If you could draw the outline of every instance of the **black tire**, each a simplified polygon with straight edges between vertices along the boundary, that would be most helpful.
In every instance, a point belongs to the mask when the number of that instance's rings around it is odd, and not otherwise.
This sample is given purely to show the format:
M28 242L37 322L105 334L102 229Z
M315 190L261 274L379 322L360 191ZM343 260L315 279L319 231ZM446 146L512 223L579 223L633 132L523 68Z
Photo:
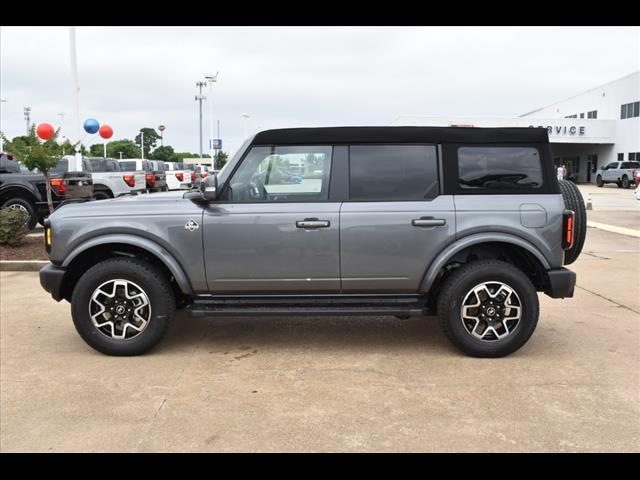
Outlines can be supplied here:
M85 272L76 284L72 296L71 305L73 321L76 329L84 341L94 349L108 355L121 356L130 356L143 354L155 346L163 337L170 328L175 312L175 301L173 291L167 278L158 268L144 261L131 258L119 257L103 261L95 265ZM117 279L122 279L137 284L148 297L150 310L147 327L131 338L115 339L99 330L92 322L90 314L90 300L95 290L106 282Z
M601 175L598 175L596 179L596 183L597 187L598 187L602 188L604 185L604 183L602 179Z
M586 236L587 228L587 214L583 198L577 186L571 182L563 181L559 181L561 191L566 208L575 212L574 241L573 246L569 249L565 251L565 255L564 264L568 265L576 261L580 254L583 248Z
M27 199L18 197L7 200L2 206L2 208L12 208L19 209L24 211L28 214L28 218L26 222L25 222L29 230L32 230L37 224L40 218L40 216L37 211L35 205Z
M113 198L113 196L109 194L110 193L104 190L98 190L93 193L92 198L96 200L101 200L106 199Z
M621 184L622 188L627 189L629 188L630 184L630 182L627 176L625 174L622 178Z
M437 311L440 324L444 333L454 345L468 355L475 357L495 358L505 356L517 350L525 344L534 332L537 324L539 313L538 297L535 289L528 277L516 267L506 262L497 260L482 260L471 262L457 269L447 278L443 284L437 300ZM506 284L516 293L521 305L521 317L516 325L511 324L512 332L503 339L484 340L474 337L467 329L463 320L461 310L464 299L474 288L485 282L500 282Z

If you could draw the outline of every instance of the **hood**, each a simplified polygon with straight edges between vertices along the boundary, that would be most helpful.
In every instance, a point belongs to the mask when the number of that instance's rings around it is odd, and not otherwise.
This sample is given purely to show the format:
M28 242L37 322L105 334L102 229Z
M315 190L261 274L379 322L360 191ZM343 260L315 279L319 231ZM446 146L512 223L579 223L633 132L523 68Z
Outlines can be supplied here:
M116 216L122 216L146 214L152 215L157 214L162 214L168 211L177 210L178 204L192 201L184 198L186 191L172 191L147 194L127 195L111 199L74 203L68 203L57 208L49 218L53 221L58 218L83 217Z

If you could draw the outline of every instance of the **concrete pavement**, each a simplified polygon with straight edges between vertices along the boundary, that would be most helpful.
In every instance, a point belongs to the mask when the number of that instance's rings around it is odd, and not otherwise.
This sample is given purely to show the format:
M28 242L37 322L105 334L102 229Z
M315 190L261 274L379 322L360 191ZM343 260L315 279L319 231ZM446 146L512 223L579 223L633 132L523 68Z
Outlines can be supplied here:
M578 287L574 299L552 300L541 294L541 319L532 339L519 351L504 359L468 359L450 346L431 317L400 320L391 317L267 318L202 320L180 315L165 341L152 353L142 357L118 358L104 356L87 347L75 332L67 303L54 303L40 287L36 272L0 272L0 451L141 451L640 451L640 251L638 239L589 228L585 252L572 267L578 272Z

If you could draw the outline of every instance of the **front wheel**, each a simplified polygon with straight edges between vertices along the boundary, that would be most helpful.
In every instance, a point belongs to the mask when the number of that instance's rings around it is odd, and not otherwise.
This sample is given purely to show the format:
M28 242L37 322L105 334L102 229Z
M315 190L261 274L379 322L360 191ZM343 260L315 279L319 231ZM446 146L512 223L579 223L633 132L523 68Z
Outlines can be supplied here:
M40 217L39 216L33 203L23 198L18 197L9 200L5 202L2 206L3 209L6 208L23 212L26 218L25 223L29 230L32 230L37 224Z
M539 305L536 290L526 275L512 264L497 260L482 260L471 262L455 270L444 283L438 298L437 310L442 329L451 342L466 354L476 357L501 357L516 351L528 341L536 327L539 313Z
M601 176L599 174L596 179L596 183L597 187L603 187L604 183Z
M119 257L102 261L86 271L78 281L73 292L71 304L73 321L76 329L85 342L96 350L109 355L123 356L138 355L146 352L155 346L163 337L171 325L175 310L175 299L170 283L162 271L148 263L137 259Z

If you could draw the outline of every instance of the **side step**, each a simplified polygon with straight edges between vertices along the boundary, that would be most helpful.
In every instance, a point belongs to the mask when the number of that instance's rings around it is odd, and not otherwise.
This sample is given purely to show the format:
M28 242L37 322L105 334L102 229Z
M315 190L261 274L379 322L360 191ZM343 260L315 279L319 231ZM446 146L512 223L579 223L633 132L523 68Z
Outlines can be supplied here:
M381 297L361 296L274 296L222 297L209 296L196 298L190 308L192 316L199 317L228 316L301 316L307 315L316 316L354 316L358 315L423 316L429 313L426 303L426 297L420 296L385 296Z

